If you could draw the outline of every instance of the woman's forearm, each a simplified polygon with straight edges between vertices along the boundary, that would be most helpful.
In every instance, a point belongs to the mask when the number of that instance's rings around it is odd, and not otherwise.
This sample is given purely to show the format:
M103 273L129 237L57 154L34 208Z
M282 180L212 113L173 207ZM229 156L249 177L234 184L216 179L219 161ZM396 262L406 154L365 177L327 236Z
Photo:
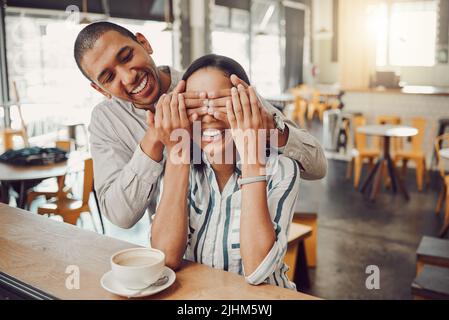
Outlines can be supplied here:
M189 183L189 178L190 166L187 164L174 164L168 159L166 163L163 192L151 228L151 246L164 252L166 256L166 265L174 269L178 268L182 260L186 246L188 226L187 203L187 195Z
M273 246L276 238L268 208L266 189L266 181L248 184L242 186L242 211L240 223L240 249L245 272L248 275L254 272L267 255ZM257 165L242 166L242 177L259 176L264 168Z

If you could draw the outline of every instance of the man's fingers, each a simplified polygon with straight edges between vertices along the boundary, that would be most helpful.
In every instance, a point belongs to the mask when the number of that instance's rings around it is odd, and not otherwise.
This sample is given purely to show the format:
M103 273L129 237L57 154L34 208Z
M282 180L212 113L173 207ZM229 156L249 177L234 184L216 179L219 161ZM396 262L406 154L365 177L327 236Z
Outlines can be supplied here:
M204 115L208 113L208 108L206 107L200 107L202 108L198 108L186 109L187 115L190 116L196 113L197 114L200 116Z
M207 92L207 98L210 99L215 99L225 97L229 97L231 94L231 89L222 89L220 90Z
M211 107L215 108L218 107L225 107L228 100L230 101L231 99L230 95L225 97L210 99L208 102L208 106Z
M189 91L182 93L182 94L185 100L188 99L206 99L207 95L207 93L206 92L194 91Z
M240 84L244 86L244 88L248 88L249 84L248 84L244 81L240 79L237 75L233 74L232 74L230 78L232 84L236 87Z
M208 103L208 101L207 99L199 98L185 98L184 96L185 100L186 107L187 109L192 108L197 108L205 106L207 107Z
M173 91L173 94L178 95L176 94L180 93L184 92L185 88L185 81L183 80L181 80L176 86Z

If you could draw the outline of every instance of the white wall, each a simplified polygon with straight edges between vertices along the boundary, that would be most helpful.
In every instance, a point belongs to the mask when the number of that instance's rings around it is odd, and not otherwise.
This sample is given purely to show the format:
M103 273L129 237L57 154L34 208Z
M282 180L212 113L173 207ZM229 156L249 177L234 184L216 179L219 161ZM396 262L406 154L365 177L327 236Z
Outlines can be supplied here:
M313 6L313 61L315 65L319 67L318 83L334 83L338 82L338 63L331 62L332 44L332 40L333 0L315 0L312 2ZM441 64L431 67L397 67L393 68L401 75L401 80L410 85L424 85L449 87L449 64ZM330 32L325 34L319 32L323 27Z
M332 51L333 17L333 0L315 0L312 2L313 22L312 30L313 34L313 62L319 69L319 73L317 78L317 82L322 83L336 83L338 80L338 63L332 61ZM322 31L326 29L326 33Z

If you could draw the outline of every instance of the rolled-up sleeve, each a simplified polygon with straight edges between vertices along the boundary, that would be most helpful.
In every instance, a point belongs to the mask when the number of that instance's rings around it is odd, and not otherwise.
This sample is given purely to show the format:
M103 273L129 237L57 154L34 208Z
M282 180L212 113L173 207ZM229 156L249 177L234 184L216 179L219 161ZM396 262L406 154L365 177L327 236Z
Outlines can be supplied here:
M268 278L274 274L276 270L280 270L283 264L285 255L287 250L289 228L293 217L294 205L297 200L299 192L299 167L297 162L291 159L285 158L280 158L278 172L275 173L274 177L268 184L268 206L274 229L276 235L276 239L271 249L256 269L255 271L248 275L244 272L246 281L250 284L256 285L267 282Z
M286 156L299 162L301 166L301 178L308 180L316 180L324 178L327 172L327 162L324 151L318 140L304 129L299 129L295 123L287 118L281 111L277 109L264 99L259 96L260 101L266 110L273 114L276 113L284 120L289 131L289 134L287 142L285 146L279 150L281 152Z
M154 161L143 152L139 144L135 148L134 152L118 140L112 126L102 114L94 110L89 128L90 134L91 152L94 165L94 181L100 204L101 212L114 224L123 228L129 228L139 221L158 192L157 184L163 170L163 164Z

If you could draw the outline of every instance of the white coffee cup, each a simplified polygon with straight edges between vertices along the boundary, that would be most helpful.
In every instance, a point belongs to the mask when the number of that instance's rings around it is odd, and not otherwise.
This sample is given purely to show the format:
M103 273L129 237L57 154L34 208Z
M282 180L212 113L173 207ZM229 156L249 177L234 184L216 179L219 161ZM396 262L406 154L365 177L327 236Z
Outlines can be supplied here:
M110 260L113 277L124 287L128 289L142 289L150 285L156 281L161 277L164 270L165 262L165 254L159 250L151 248L131 248L114 253Z

